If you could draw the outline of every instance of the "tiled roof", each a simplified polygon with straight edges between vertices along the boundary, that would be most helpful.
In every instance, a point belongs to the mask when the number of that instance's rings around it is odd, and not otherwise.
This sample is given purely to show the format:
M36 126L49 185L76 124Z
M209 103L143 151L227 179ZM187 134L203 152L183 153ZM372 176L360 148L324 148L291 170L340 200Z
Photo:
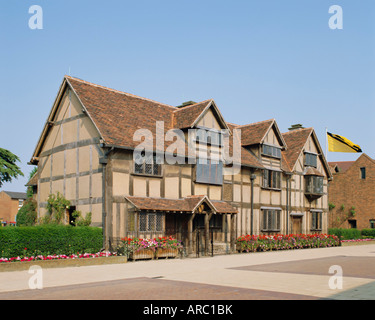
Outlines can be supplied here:
M38 182L38 172L35 172L35 173L26 184L25 186L37 186Z
M242 145L244 146L248 146L262 143L263 139L270 128L273 124L275 120L273 119L269 119L271 120L267 120L255 123L238 126L237 125L236 129L241 129L241 137Z
M145 129L150 130L154 138L156 135L156 121L163 121L165 133L169 130L178 128L182 129L191 127L205 109L214 100L208 100L181 108L174 107L130 94L93 84L74 77L64 76L75 92L90 116L101 135L107 145L130 148L134 148L138 146L140 142L133 139L134 133L139 129ZM258 168L264 168L258 159L244 148L241 148L241 164L247 166ZM155 150L158 151L164 151L175 141L164 141L164 150ZM233 147L233 139L230 139L230 155L232 155ZM185 155L189 155L188 146L186 142L185 147Z
M288 132L282 134L287 146L287 150L283 151L285 163L289 166L290 171L292 171L299 156L302 150L305 145L308 138L311 134L314 128L305 128L301 129L292 130Z
M155 137L156 121L164 121L165 129L172 128L172 112L176 109L170 106L118 91L99 86L74 78L66 77L81 101L87 110L90 116L99 130L103 138L107 144L132 148L136 147L140 142L134 141L133 136L134 132L138 129L149 129Z
M239 212L228 203L224 201L209 200L206 196L200 195L198 196L192 196L181 199L152 198L146 197L139 197L129 196L125 198L139 210L162 211L183 212L187 212L191 213L195 211L198 205L205 202L211 207L215 213L237 213Z
M191 128L195 121L209 104L213 101L211 100L207 100L196 104L185 107L180 108L178 109L173 112L173 124L174 128Z
M329 162L330 167L334 169L335 169L336 165L339 169L339 173L343 173L347 171L355 162L356 161L340 161L336 162Z
M307 176L311 176L311 175L315 176L319 176L323 177L324 176L320 171L315 168L311 167L307 167L304 172L304 175Z

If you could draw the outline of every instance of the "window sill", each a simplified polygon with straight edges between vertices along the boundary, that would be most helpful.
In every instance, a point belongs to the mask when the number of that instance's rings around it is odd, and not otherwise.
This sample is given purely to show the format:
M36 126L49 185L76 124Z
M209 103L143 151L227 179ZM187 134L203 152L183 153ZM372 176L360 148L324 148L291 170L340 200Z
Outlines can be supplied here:
M162 174L158 175L149 174L143 173L138 173L132 172L131 175L138 176L151 177L158 178L162 178L163 176Z
M281 157L279 157L271 155L261 153L262 158L263 157L267 157L279 160L281 161Z
M194 180L194 183L208 185L221 186L224 184L222 183L217 183L205 182L201 182Z
M266 187L262 187L260 188L266 190L271 191L275 191L280 192L283 190L280 188L274 188Z

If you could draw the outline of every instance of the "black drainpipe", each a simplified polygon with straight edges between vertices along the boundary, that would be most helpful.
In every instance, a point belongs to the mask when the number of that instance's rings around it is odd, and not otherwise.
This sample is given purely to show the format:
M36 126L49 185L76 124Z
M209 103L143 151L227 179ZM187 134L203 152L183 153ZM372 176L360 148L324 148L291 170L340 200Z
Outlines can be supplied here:
M252 172L250 176L251 184L251 228L250 232L252 236L253 234L253 220L254 202L254 180L256 179L256 175L253 173Z
M289 187L291 176L290 174L287 174L287 178L286 183L287 188L286 197L287 195L286 204L286 212L287 216L286 223L286 234L289 234L289 209L290 189Z
M106 214L107 216L106 207L106 175L107 173L106 166L108 162L108 156L114 149L114 147L112 147L106 152L105 152L104 156L99 159L99 163L102 164L103 168L102 173L102 219L103 239L103 249L107 250L106 246L107 238L107 232L106 227L107 229L106 220ZM102 144L101 147L104 147L104 144Z

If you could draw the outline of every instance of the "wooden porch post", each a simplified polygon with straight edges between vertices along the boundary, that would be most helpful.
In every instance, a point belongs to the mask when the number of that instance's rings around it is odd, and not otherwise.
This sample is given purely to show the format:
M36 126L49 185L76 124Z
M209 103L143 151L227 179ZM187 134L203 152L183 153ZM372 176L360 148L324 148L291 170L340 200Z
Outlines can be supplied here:
M205 216L205 252L207 256L209 251L210 237L209 226L209 222L211 218L213 213L206 213Z
M188 224L188 254L192 254L193 252L193 222L195 215L195 213L193 213L189 219Z
M235 214L231 214L231 224L230 229L231 227L230 236L230 247L231 253L235 252L235 226L236 218L235 220L236 215Z

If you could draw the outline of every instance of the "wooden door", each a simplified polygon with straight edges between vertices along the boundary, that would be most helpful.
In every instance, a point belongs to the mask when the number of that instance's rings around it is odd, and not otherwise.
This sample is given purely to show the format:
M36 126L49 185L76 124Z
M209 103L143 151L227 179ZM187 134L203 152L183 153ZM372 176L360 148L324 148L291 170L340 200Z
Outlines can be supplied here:
M295 234L301 234L302 232L302 217L293 217L292 222L292 233Z

